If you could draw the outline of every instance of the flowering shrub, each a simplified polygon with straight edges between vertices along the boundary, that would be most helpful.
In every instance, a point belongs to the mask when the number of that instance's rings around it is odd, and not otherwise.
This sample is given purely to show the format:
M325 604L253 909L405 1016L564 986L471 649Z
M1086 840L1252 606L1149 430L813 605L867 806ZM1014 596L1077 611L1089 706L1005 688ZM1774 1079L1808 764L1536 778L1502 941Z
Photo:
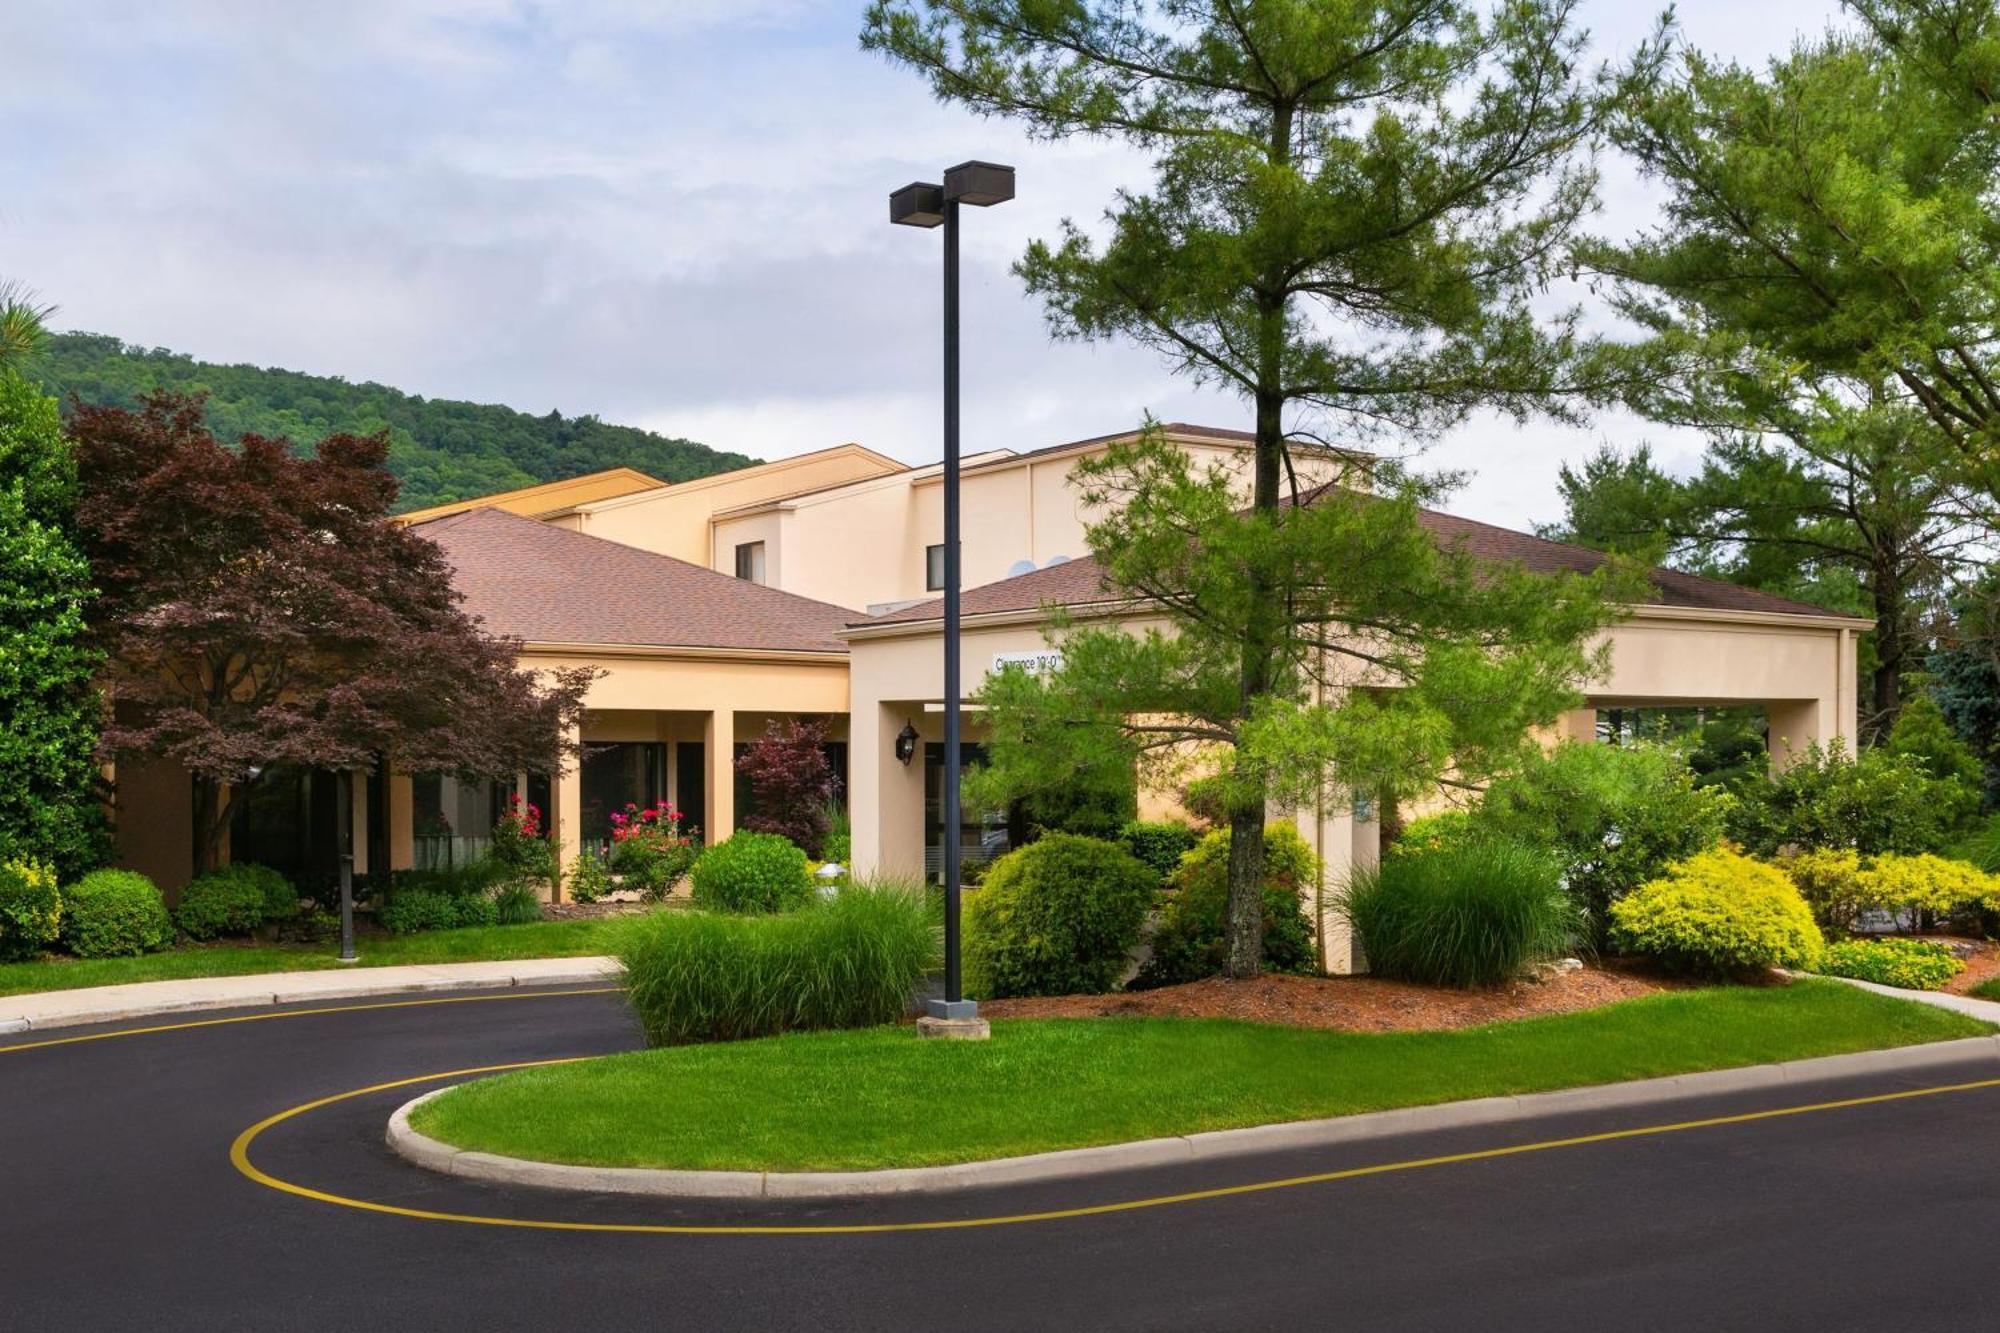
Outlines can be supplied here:
M1823 939L1806 903L1790 879L1778 869L1725 849L1691 856L1610 906L1611 937L1616 946L1691 972L1727 977L1774 966L1809 967L1818 961Z
M544 828L542 811L538 806L516 795L509 795L505 811L491 829L491 857L505 867L516 878L553 884L558 874L558 855Z
M1906 989L1939 990L1966 966L1945 947L1929 941L1891 938L1874 940L1850 940L1828 946L1817 970L1832 976L1854 978Z
M0 960L31 958L56 941L62 917L61 903L55 872L38 860L10 860L0 864Z
M629 803L623 812L610 815L612 845L609 865L648 900L662 899L691 870L699 850L692 837L683 832L683 817L677 809L664 799L644 809Z

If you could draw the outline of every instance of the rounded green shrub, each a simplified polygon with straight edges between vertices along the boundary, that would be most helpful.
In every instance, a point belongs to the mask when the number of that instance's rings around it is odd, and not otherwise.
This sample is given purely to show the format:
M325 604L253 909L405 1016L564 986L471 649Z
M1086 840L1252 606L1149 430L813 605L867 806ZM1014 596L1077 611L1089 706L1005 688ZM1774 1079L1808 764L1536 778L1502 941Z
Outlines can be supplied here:
M1154 822L1132 821L1124 825L1117 840L1135 857L1149 866L1163 880L1171 876L1178 867L1182 857L1199 843L1201 837L1190 825L1178 822Z
M535 889L527 883L515 883L503 887L493 898L497 924L508 925L528 924L539 921L542 915L541 901Z
M470 895L455 898L455 916L450 928L459 928L496 925L501 923L500 909L496 896Z
M166 948L174 939L174 926L160 891L147 876L131 870L99 869L66 889L60 939L64 948L81 958L133 956Z
M1231 833L1225 828L1210 833L1184 857L1170 881L1170 891L1152 939L1152 956L1131 984L1133 990L1178 984L1221 973L1226 962L1227 868ZM1263 889L1263 965L1267 971L1309 974L1317 970L1313 926L1305 904L1318 885L1319 861L1291 824L1272 824L1265 831L1266 868Z
M1400 854L1411 854L1436 850L1480 836L1470 813L1460 810L1447 810L1412 820L1402 828L1389 851Z
M1844 941L1827 946L1816 970L1830 976L1853 978L1905 989L1940 990L1966 966L1943 945L1923 940L1888 938Z
M733 912L777 912L801 906L811 897L812 885L806 853L781 835L741 830L729 838L700 852L691 872L692 898L697 906Z
M249 934L271 919L287 919L298 914L300 896L284 876L269 867L248 863L222 866L195 879L183 889L174 919L182 932L197 940Z
M0 960L19 960L33 957L58 941L62 916L62 902L54 870L36 860L16 859L0 862Z
M426 888L408 888L396 890L377 913L377 922L392 933L403 934L454 928L461 924L460 903L489 901L481 897L454 895Z
M964 959L968 989L982 998L1105 992L1120 980L1159 886L1153 871L1117 844L1075 834L1052 833L993 862L980 888L969 900L965 926Z
M940 921L934 900L922 884L889 881L851 885L830 901L813 901L799 911L781 914L738 914L695 910L657 913L633 925L620 954L627 973L627 996L654 1046L748 1038L798 1030L870 1026L898 1021L940 953Z
M1354 875L1340 901L1362 943L1371 973L1422 984L1470 988L1497 985L1521 974L1530 964L1563 956L1578 945L1584 926L1581 910L1563 889L1560 864L1553 853L1507 841L1474 839L1441 844L1435 849L1388 856L1378 868Z
M1699 854L1670 868L1666 875L1642 885L1611 907L1611 933L1614 946L1689 972L1720 977L1740 976L1773 966L1811 968L1818 960L1823 942L1809 907L1791 880L1779 869L1725 849Z

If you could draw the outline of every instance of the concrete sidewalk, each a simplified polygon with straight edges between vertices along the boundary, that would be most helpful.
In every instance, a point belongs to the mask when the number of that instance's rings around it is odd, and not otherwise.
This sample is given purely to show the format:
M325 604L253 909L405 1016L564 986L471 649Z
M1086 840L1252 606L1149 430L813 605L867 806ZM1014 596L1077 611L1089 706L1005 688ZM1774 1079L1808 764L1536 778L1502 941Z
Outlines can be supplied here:
M38 1030L196 1011L451 990L570 984L614 980L623 974L617 959L608 957L563 958L355 968L147 982L0 997L0 1033Z
M2000 1025L2000 1003L1952 993L1908 990L1852 978L1822 978L1841 982L1888 997L1906 1000L1952 1011L1983 1021Z

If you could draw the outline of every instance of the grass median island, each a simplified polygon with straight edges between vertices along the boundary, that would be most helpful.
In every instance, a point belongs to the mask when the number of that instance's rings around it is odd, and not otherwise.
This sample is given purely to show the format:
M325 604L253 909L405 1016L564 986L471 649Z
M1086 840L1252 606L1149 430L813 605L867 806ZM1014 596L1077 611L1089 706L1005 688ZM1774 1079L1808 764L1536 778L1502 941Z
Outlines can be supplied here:
M0 965L0 996L140 982L323 969L604 955L617 953L622 932L634 917L602 917L500 926L473 927L402 935L367 935L357 941L359 964L339 964L337 943L199 945L133 957L93 959L56 958Z
M1801 981L1784 988L1721 988L1660 994L1592 1010L1454 1031L1353 1034L1216 1020L1120 1018L995 1021L991 1042L920 1041L906 1027L800 1034L751 1041L649 1050L494 1076L456 1088L417 1111L414 1128L457 1147L572 1164L756 1170L864 1169L942 1164L1503 1094L1514 1094L1936 1041L1991 1032L1976 1020L1830 982Z

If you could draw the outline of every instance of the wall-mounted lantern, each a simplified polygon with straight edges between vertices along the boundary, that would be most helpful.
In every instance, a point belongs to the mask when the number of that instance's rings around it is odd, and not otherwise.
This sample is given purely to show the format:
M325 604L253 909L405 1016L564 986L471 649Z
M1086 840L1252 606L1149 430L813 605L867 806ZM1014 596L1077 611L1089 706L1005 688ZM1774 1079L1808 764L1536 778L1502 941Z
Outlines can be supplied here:
M894 739L894 753L900 763L907 766L911 763L916 753L920 736L911 722L906 721L904 726Z

